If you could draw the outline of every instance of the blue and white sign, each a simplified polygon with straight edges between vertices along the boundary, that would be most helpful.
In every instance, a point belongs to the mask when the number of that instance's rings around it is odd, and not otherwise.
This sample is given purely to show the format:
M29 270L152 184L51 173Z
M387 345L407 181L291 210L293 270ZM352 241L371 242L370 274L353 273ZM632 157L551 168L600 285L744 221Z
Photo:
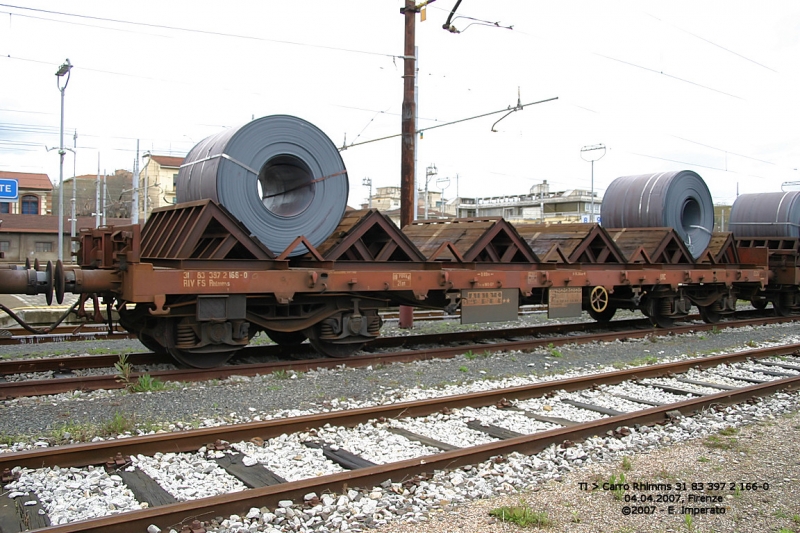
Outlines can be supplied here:
M14 179L0 179L0 201L10 200L14 200L18 199L18 180Z

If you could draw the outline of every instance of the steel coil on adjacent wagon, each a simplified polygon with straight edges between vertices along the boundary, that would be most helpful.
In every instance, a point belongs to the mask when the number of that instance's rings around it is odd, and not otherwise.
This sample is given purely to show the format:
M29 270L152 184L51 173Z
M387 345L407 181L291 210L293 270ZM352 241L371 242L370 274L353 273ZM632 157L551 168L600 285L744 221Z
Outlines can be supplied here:
M305 120L290 115L274 115L261 118L204 139L191 150L180 169L176 184L176 194L178 203L211 198L220 203L237 218L269 249L279 254L298 236L304 236L314 247L324 242L336 228L345 211L349 188L347 172L337 149L330 139L318 128ZM289 255L295 256L308 252L305 246L300 246Z
M713 201L709 189L701 177L693 171L684 170L643 175L621 177L614 180L606 191L601 208L602 225L609 228L642 227L673 227L695 257L699 257L707 247L710 241L714 223Z
M796 191L750 194L744 194L737 197L731 209L730 218L730 228L736 238L755 237L794 238L800 237L800 192Z

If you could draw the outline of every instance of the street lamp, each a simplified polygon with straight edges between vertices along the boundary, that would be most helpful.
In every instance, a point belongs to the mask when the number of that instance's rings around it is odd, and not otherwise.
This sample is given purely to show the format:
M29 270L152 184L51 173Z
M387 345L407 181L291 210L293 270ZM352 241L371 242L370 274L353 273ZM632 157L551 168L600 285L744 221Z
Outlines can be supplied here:
M606 152L606 147L602 144L598 144L596 145L586 146L582 147L580 151L582 159L591 162L591 182L590 213L590 223L594 223L596 219L594 212L594 183L593 170L594 162L602 158ZM585 158L584 154L589 154ZM602 150L602 153L597 153Z
M60 144L59 145L60 166L59 185L59 213L58 236L58 260L63 262L63 232L64 228L63 183L63 170L65 150L64 147L64 94L70 78L70 71L73 66L67 58L65 63L60 66L55 74L57 78L57 86L61 94ZM66 75L62 86L61 87L62 80Z
M362 185L369 188L368 207L370 210L372 207L372 182L371 178L367 177L364 177L362 181Z
M449 187L451 181L449 177L443 178L437 178L436 183L437 187L441 190L440 199L441 208L440 206L440 212L444 212L445 207L445 203L444 190Z
M428 221L429 207L429 203L428 186L431 178L437 175L438 171L435 164L430 164L426 169L425 192L424 219Z

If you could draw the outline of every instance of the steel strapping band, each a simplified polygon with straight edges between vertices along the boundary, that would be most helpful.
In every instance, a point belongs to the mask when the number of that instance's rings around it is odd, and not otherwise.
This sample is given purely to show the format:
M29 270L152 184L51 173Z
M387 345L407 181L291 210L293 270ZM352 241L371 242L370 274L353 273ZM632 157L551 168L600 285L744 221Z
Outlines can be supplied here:
M737 225L737 226L741 225L745 226L756 225L779 226L785 226L800 227L800 224L789 222L728 222L729 226Z
M286 194L293 191L306 187L315 183L321 182L327 179L335 177L341 175L346 174L347 170L344 170L339 172L318 178L281 192L270 195L263 196L264 199L271 198Z
M235 159L224 153L222 153L187 163L182 164L179 168L189 167L194 165L198 163L202 163L218 158L224 158L243 168L248 171L257 176L259 175L259 173L247 165Z

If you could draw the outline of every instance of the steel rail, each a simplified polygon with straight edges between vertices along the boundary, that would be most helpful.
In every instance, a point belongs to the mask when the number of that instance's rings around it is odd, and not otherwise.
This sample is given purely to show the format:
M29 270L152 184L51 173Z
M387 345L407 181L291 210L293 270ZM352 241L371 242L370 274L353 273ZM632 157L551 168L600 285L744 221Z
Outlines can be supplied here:
M85 443L0 454L0 470L17 466L37 468L57 465L64 467L96 464L117 453L128 455L136 453L177 452L195 450L217 439L236 441L259 437L265 439L283 434L320 427L326 424L350 426L381 417L389 418L427 415L445 408L477 407L495 404L501 400L526 399L559 390L573 391L588 388L595 384L614 384L633 379L640 379L685 372L692 368L707 368L726 363L784 355L795 354L800 350L800 344L792 344L653 365L563 379L557 379L529 385L364 408L337 411L257 422L135 437L91 443Z
M125 331L118 323L114 322L112 331L108 332L108 324L88 323L61 325L54 328L47 334L31 334L21 327L0 328L0 345L39 344L54 342L69 342L76 341L134 339L138 338L136 334ZM452 320L460 318L460 313L449 315L439 310L418 310L414 312L415 320L425 321ZM396 320L399 316L398 312L390 311L380 314L384 320ZM522 316L542 312L542 310L521 309L518 316Z
M656 332L673 333L685 333L763 324L765 319L752 319L724 324L696 324L674 327L669 330L642 329L598 333L576 336L564 336L451 346L355 356L347 358L331 358L235 365L206 369L179 369L148 372L150 376L165 381L201 381L215 379L224 379L235 375L250 376L290 370L303 372L323 368L332 369L342 365L354 368L380 364L402 363L440 358L451 358L469 351L492 352L515 350L527 350L543 346L587 343L598 341L612 341L622 338L644 338ZM12 398L58 394L78 390L120 389L126 386L116 374L67 378L30 380L0 383L0 398ZM794 320L786 317L770 317L768 323L784 322ZM132 373L129 377L130 381L136 381L142 373ZM408 339L412 337L397 337L397 339Z
M559 428L423 457L354 470L330 475L147 509L98 519L45 528L38 531L52 533L78 533L144 531L151 523L165 529L211 514L215 515L241 514L251 507L275 506L280 500L301 500L306 493L329 491L339 493L353 487L371 487L388 480L405 481L416 475L473 464L514 452L534 454L553 444L583 439L622 427L658 423L673 415L674 410L685 413L714 406L743 402L753 397L768 395L780 390L797 390L800 386L800 375L633 412L599 419L574 426ZM316 424L343 422L350 425L376 417L376 411L386 416L423 416L446 406L450 408L489 405L496 399L529 397L532 387L518 387L511 389L381 407L356 410L359 412L327 413L321 417L314 415ZM637 369L641 377L648 376L661 366L659 373L669 372L667 368L688 370L690 363L705 365L712 360L729 362L742 354L736 354ZM590 377L581 384L619 382L624 371ZM297 421L279 421L274 425L294 426L289 431L303 429ZM564 380L540 385L571 390ZM132 447L131 439L123 439L123 447ZM772 348L758 351L777 353ZM43 462L49 456L41 455ZM230 440L241 438L238 434ZM48 450L51 455L58 450Z
M490 339L510 337L573 333L579 331L591 331L622 327L646 329L667 334L672 330L661 330L653 328L647 318L616 320L608 323L594 322L584 322L561 324L551 324L500 329L385 337L380 337L370 342L367 348L374 349L408 346L423 344L444 344L459 341ZM0 362L0 376L11 374L96 368L111 368L119 359L119 355L91 355L71 357L45 357L33 359L14 359ZM275 345L255 346L251 345L244 348L234 357L233 362L247 357L262 356L286 357L291 356L312 356L316 353L310 345L303 344L298 346L286 347ZM150 352L128 353L128 362L132 365L157 364L174 364L174 359L167 355L157 355ZM745 325L756 325L752 320L763 319L765 324L792 322L800 317L758 317L757 313L745 313L742 320L726 322L724 327L736 327L740 324ZM687 320L697 320L697 315L690 315ZM746 318L751 314L757 315L752 318Z
M595 322L585 322L562 324L552 324L491 330L485 330L386 337L380 337L370 342L368 348L373 349L408 346L424 344L444 344L459 341L509 337L571 333L579 331L592 331L611 327L632 328L641 327L652 328L647 319L627 319L604 324ZM29 372L58 371L92 368L111 368L119 359L119 355L93 355L89 356L25 359L0 361L0 375L5 375ZM317 354L308 343L297 346L283 347L277 345L249 346L244 348L234 357L234 361L253 356L309 356ZM150 352L128 354L128 362L132 365L168 363L175 364L174 358L167 355L158 356Z
M456 339L460 341L510 337L573 333L579 331L591 331L623 327L646 329L655 333L669 334L671 330L655 329L646 317L630 319L616 320L607 323L597 322L582 322L562 324L550 324L512 328L401 336L377 337L366 346L367 350L425 344L447 344ZM34 359L16 359L0 361L0 376L11 374L96 368L111 368L120 358L116 355L92 355L71 357L45 357ZM308 343L297 346L283 347L275 345L255 346L247 346L234 356L233 363L246 357L261 356L287 357L292 356L312 356L317 354ZM738 327L738 325L757 325L752 320L763 320L762 324L784 323L800 319L800 317L761 317L759 311L753 312L739 312L740 319L733 321L715 324L720 328ZM157 355L150 352L128 353L128 362L132 365L157 364L175 364L174 358L167 355ZM690 315L685 320L699 320L699 315ZM712 328L716 325L704 326L698 324L696 327Z

